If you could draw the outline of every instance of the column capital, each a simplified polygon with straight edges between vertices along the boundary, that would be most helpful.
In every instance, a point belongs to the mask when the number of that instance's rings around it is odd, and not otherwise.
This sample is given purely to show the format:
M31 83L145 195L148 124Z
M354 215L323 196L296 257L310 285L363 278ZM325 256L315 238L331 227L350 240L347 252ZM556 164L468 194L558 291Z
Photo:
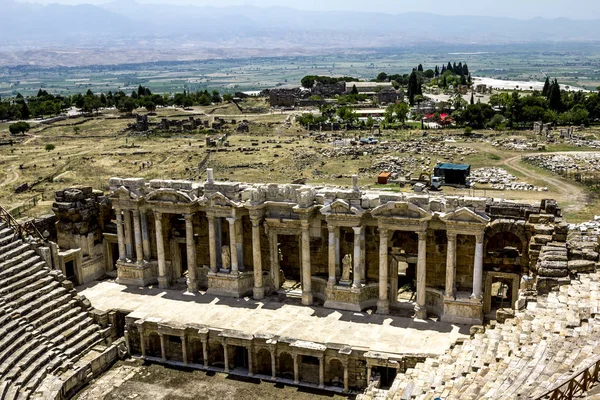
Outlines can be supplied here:
M417 232L418 237L420 241L428 239L427 238L427 232L425 231L421 231Z
M184 213L183 215L185 220L187 221L185 222L191 222L193 219L194 214L190 213Z
M477 233L475 236L477 245L478 244L483 244L484 238L484 233L482 232L481 233Z
M260 227L262 221L262 217L251 217L251 222L253 227L256 228Z
M156 218L162 218L163 213L159 211L154 211L154 214Z
M352 227L353 230L355 234L362 234L363 230L364 230L364 226L360 226L356 227Z
M457 232L453 231L447 231L446 236L448 241L456 241L458 234Z
M310 221L308 220L301 220L301 228L304 230L308 230L310 227Z
M136 217L140 215L140 210L138 209L132 209L131 212L133 213L134 217Z
M389 236L389 229L385 228L379 228L379 232L380 238L388 238Z
M241 217L237 217L237 216L235 217L227 217L226 220L230 223L228 224L233 225L237 222L235 221L241 220Z
M340 228L339 227L331 225L328 224L328 229L329 233L331 233L335 234L336 230L336 229Z

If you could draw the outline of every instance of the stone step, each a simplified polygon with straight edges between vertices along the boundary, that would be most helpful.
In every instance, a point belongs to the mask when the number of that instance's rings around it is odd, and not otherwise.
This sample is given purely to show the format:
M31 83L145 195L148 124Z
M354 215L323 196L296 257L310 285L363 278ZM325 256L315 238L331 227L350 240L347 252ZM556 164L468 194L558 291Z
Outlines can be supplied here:
M55 281L53 281L48 288L44 288L44 291L37 300L28 304L22 305L16 310L19 314L24 316L33 310L35 310L39 305L63 295L67 293L66 289L62 287ZM45 293L47 289L49 292Z
M11 268L32 259L33 258L38 257L33 250L26 250L28 251L23 251L14 257L9 260L3 262L0 266L0 278L2 278L14 274L16 270ZM12 251L16 251L16 249Z
M19 360L30 352L34 348L40 344L40 339L33 338L18 348L7 357L1 365L0 363L0 378L4 378L9 371Z
M46 372L46 367L55 356L52 352L46 350L46 351L39 355L21 372L18 378L15 382L18 385L22 387L26 387L29 381L33 376L35 374L40 371Z
M31 325L38 329L42 326L50 321L55 319L66 313L68 311L77 306L76 301L67 296L63 296L46 304L40 309L36 310L35 314L31 313L27 315L27 319Z
M81 331L64 344L65 348L64 354L71 359L79 355L80 356L83 351L88 349L92 347L102 340L102 338L99 332L99 327L95 325L91 325Z
M8 227L6 225L4 228L0 229L0 238L3 238L12 235L14 235L14 231Z
M29 267L25 268L20 272L10 277L4 279L0 279L0 296L7 294L16 290L22 288L26 285L36 280L41 279L44 277L48 277L46 271L41 271L46 262L38 262Z
M7 253L9 251L19 247L23 245L23 241L19 239L18 240L14 240L8 241L5 243L0 243L0 256ZM4 238L5 240L9 238Z
M73 317L77 316L81 314L81 308L75 308L67 311L62 315L57 318L53 319L49 321L45 324L40 327L40 331L44 337L53 338L59 334L59 333L68 328L69 325L75 321L69 320Z
M31 282L10 294L4 296L7 301L10 301L10 304L16 307L22 306L39 296L47 293L59 285L55 280L48 276L47 276L39 280Z
M3 337L1 344L2 348L0 352L0 363L4 362L8 357L11 354L28 341L33 337L32 333L26 331L26 326L23 326L18 329Z
M31 246L30 245L26 243L22 243L22 244L10 250L5 253L0 255L0 262L2 262L2 264L0 264L0 269L4 270L4 263L16 257L29 250L30 250Z

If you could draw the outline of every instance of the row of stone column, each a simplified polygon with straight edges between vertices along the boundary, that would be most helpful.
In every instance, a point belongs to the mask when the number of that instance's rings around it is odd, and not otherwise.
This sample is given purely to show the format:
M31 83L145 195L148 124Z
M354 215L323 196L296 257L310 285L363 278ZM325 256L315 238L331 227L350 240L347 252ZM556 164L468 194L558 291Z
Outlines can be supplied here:
M228 341L224 339L220 342L223 348L224 360L224 373L230 373ZM252 346L246 346L248 354L248 376L254 376L254 354ZM182 358L185 365L189 365L189 359L187 345L187 335L181 335L180 338L182 346ZM300 383L298 358L299 354L293 351L292 356L294 364L294 384L298 385ZM161 362L167 362L166 345L165 333L158 332L161 348ZM324 388L325 375L324 372L324 355L318 356L319 362L319 387ZM343 358L342 363L344 370L343 379L344 385L344 391L349 391L349 381L348 360ZM276 381L276 373L277 369L275 349L271 345L270 347L272 379ZM208 339L201 338L204 365L209 367L208 348ZM140 331L140 349L143 357L146 357L145 339L142 331ZM129 347L129 333L127 330L125 333L127 344Z
M116 207L115 211L116 215L119 256L119 260L125 262L134 258L134 248L135 250L135 262L141 264L146 260L150 260L151 256L150 243L148 229L147 216L145 212L141 212L137 209L131 210L122 210Z

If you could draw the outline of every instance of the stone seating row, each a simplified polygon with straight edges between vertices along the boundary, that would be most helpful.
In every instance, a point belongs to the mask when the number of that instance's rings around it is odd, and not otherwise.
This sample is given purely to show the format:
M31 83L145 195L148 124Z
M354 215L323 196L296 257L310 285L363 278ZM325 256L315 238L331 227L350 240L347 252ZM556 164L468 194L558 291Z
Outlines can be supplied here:
M0 224L0 399L26 399L35 394L37 388L47 379L53 379L61 373L67 371L92 348L104 339L103 332L93 321L87 309L77 301L75 292L70 284L57 277L56 271L51 272L44 261L37 255L33 246L14 237L14 232L4 224Z
M471 339L458 343L441 357L431 358L398 376L389 391L373 390L370 398L386 398L395 400L440 398L447 399L507 399L535 397L570 379L575 373L593 363L600 355L600 292L599 288L600 274L594 272L590 274L580 274L579 279L548 294L539 297L537 303L530 303L525 310L517 312L515 318L501 323L490 323L485 332L475 334Z

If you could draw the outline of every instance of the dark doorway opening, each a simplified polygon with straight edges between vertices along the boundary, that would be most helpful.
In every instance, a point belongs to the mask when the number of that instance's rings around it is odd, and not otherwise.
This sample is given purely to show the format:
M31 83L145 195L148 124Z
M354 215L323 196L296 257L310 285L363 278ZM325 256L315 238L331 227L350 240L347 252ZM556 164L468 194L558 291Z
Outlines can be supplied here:
M181 275L184 276L188 269L187 251L187 247L185 243L179 243L179 247L181 264Z
M78 284L75 272L75 268L74 261L72 260L65 263L65 272L66 278L75 284Z
M232 346L233 356L233 362L232 369L237 369L248 370L249 366L249 362L248 351L245 347L237 346Z
M372 379L378 379L380 382L380 388L385 390L390 389L393 382L397 374L397 370L395 368L391 368L378 366L372 368Z

